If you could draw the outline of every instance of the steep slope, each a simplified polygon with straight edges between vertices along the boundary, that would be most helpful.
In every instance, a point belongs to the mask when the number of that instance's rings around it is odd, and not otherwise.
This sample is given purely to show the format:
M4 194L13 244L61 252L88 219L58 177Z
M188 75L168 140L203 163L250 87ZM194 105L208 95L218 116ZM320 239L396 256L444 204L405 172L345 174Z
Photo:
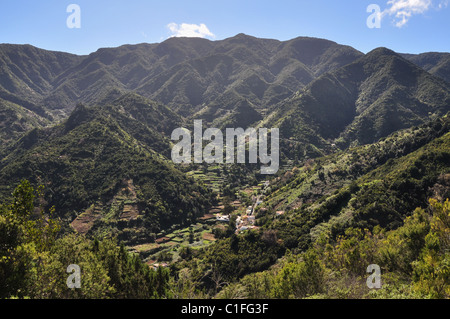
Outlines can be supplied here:
M44 129L35 129L22 138L5 152L0 165L0 181L2 198L8 197L13 187L22 179L27 179L36 184L42 184L46 186L49 207L54 205L59 215L69 222L74 222L75 229L84 232L88 231L94 226L101 229L105 227L120 235L123 240L131 241L148 240L150 234L176 223L185 223L203 215L209 204L209 191L202 187L175 168L169 159L160 154L170 155L170 142L162 135L134 117L138 117L140 109L144 115L146 107L150 113L160 111L155 104L141 104L146 99L128 95L121 98L114 104L89 108L79 105L67 120L56 126ZM138 225L131 233L124 230L130 225ZM129 103L129 99L140 101L138 104ZM168 118L160 120L170 123Z
M363 55L362 53L349 46L341 45L329 40L306 37L299 37L288 41L284 42L275 56L274 61L289 59L293 59L302 63L307 66L315 76L320 76L320 75L348 64L354 61Z
M214 112L206 109L211 107L215 110L219 101L223 104L221 108L227 111L232 111L237 105L227 101L230 96L238 100L245 99L252 103L258 112L264 112L271 106L290 96L294 92L307 84L317 76L328 70L337 68L353 61L363 55L355 49L326 40L310 38L298 38L285 42L269 39L262 39L240 34L234 37L220 41L216 41L212 50L205 56L178 64L148 81L137 89L140 94L151 97L168 105L185 116L191 115L195 112L201 112L194 115Z
M14 103L34 112L40 116L45 117L52 120L52 116L42 104L43 99L55 88L55 82L58 77L68 69L81 62L85 57L62 52L49 51L41 49L28 45L0 44L0 98Z
M20 101L30 103L36 108L41 108L41 117L48 113L58 120L68 116L78 102L95 104L112 90L135 91L144 96L167 105L179 114L186 116L190 116L213 103L223 95L222 101L229 95L236 95L238 100L245 99L252 103L259 112L263 112L269 107L286 98L324 72L347 64L362 56L361 52L349 47L337 44L331 41L311 38L298 38L288 41L255 38L244 34L240 34L234 37L219 41L194 38L171 38L161 43L149 44L126 45L115 48L103 48L87 56L79 56L42 50L31 46L2 45L0 49L0 97L21 105ZM224 105L225 109L231 111L237 107L233 105Z
M4 100L0 98L0 148L4 148L9 143L14 141L33 128L41 128L49 124L49 120L39 115L32 111L14 103Z
M308 162L305 166L296 168L272 182L269 190L259 211L260 224L268 222L270 227L278 230L287 247L300 247L305 248L312 238L317 238L322 232L330 232L334 236L353 226L370 229L377 225L390 229L398 227L402 222L405 216L417 207L425 207L430 196L445 198L450 195L449 170L448 162L450 158L450 119L448 115L425 124L397 132L377 143L353 148ZM270 222L275 211L286 211L285 215L274 222Z
M248 100L241 97L238 94L229 92L228 94L224 94L208 106L193 115L192 118L206 120L212 127L216 127L221 129L227 127L240 127L245 128L249 127L254 123L262 119L262 114L256 111L256 106Z
M0 84L4 91L12 94L19 95L26 100L35 104L39 103L42 98L54 88L54 80L68 68L80 62L84 57L66 53L43 50L29 45L0 44Z
M422 68L432 74L440 77L450 83L450 53L430 52L419 54L402 54L402 56L421 67Z
M264 189L254 213L257 229L242 231L217 241L206 249L186 258L178 269L187 268L199 275L194 278L203 285L210 271L218 273L227 281L234 282L220 292L219 297L280 298L291 298L293 291L307 298L312 290L302 290L306 286L331 279L330 290L335 293L332 298L341 298L343 294L351 295L346 289L362 276L360 291L367 293L365 273L368 265L374 262L384 266L383 273L398 265L399 255L408 254L406 260L411 260L408 247L417 250L424 246L422 227L424 219L419 219L420 224L400 233L399 237L393 239L390 243L395 248L384 251L385 262L381 263L373 254L374 244L366 242L369 236L386 244L384 233L405 224L410 224L411 218L407 219L417 207L427 208L429 196L444 200L450 195L450 171L448 164L450 157L450 121L448 115L423 125L398 132L375 144L361 146L311 161L270 181L270 185ZM348 265L357 265L362 270L342 280L339 276L351 269ZM324 261L336 262L338 266L324 272ZM319 298L323 297L324 290L315 288ZM333 290L337 281L341 290ZM285 292L291 284L293 290ZM397 277L404 277L404 271ZM396 290L393 296L400 295ZM311 254L313 248L317 254ZM351 241L344 238L353 237Z
M309 139L315 131L320 136L313 144L324 149L333 142L344 148L351 144L365 144L374 142L397 130L423 123L433 116L441 116L450 110L450 85L443 80L430 74L392 51L384 48L378 48L356 61L337 70L325 73L291 98L279 104L261 125L272 127L280 127L281 136L305 143L312 143Z
M165 136L170 136L172 131L176 128L181 126L183 121L182 117L175 113L166 106L160 103L155 102L139 95L135 93L127 93L109 102L104 102L104 105L112 105L118 107L119 112L124 116L129 117L141 123Z
M86 57L82 62L67 71L56 80L54 91L45 99L45 104L57 108L63 106L69 110L78 102L94 103L106 93L113 89L119 89L123 91L134 90L141 86L143 82L153 82L157 76L179 63L207 55L212 46L212 42L206 39L192 38L171 38L162 43L152 44L125 45L117 48L108 48L100 49ZM155 99L154 94L145 94L146 96ZM157 100L166 104L166 101L162 98Z

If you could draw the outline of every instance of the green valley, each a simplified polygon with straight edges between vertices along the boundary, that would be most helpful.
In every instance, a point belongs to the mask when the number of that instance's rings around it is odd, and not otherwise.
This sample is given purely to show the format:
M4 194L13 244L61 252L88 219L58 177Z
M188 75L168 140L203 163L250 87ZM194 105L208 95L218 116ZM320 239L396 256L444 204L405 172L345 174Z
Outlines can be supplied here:
M300 37L284 41L254 37L242 34L216 41L198 38L174 37L159 43L145 43L100 49L86 56L45 50L28 45L0 44L0 298L73 299L179 299L400 298L450 298L449 252L450 138L450 93L448 53L405 54L379 47L365 54L349 46L323 39ZM279 128L280 165L277 174L261 175L259 163L174 163L170 155L175 142L170 136L177 127L192 131L194 120L202 120L204 128ZM77 264L83 269L83 286L73 291L66 287L67 265ZM382 289L370 289L366 283L368 265L379 265L382 275Z

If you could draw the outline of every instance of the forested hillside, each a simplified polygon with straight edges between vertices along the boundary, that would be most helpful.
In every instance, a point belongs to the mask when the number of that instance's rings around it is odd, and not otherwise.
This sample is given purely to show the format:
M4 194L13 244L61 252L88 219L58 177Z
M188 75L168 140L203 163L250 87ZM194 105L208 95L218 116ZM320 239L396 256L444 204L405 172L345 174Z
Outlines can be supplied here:
M450 92L449 53L406 54L379 47L365 54L353 48L324 39L301 37L283 41L240 35L217 41L195 38L171 38L161 43L128 45L102 49L85 56L49 51L26 45L0 44L0 298L404 298L448 298L450 293L449 253L450 135ZM194 120L201 120L205 128L279 128L280 167L275 175L261 175L259 163L174 163L171 158L173 129L182 127L192 132ZM83 270L83 288L68 290L66 267L77 263ZM383 288L372 290L366 286L367 266L380 265Z

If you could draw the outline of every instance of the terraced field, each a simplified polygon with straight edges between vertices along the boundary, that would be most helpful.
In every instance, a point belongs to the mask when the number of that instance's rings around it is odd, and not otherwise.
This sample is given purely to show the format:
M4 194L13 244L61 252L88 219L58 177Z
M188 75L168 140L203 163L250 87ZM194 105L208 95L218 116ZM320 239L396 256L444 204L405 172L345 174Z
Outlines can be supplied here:
M222 174L222 168L217 165L215 166L209 166L201 170L196 170L188 172L186 175L191 176L197 180L201 180L205 185L209 186L212 191L219 193L223 187L225 180Z
M180 258L179 253L182 248L187 247L194 249L199 249L208 246L216 240L211 230L215 227L216 222L212 223L210 219L204 219L203 221L182 229L178 229L166 234L160 233L160 237L156 239L155 243L150 243L133 246L132 250L140 254L149 265L156 263L161 259L161 256L173 256L166 262L175 262Z

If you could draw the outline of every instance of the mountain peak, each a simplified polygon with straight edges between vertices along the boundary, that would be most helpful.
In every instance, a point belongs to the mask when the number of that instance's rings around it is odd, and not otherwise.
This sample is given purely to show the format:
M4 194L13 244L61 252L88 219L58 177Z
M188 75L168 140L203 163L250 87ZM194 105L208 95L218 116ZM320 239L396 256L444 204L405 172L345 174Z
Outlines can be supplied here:
M73 129L81 124L87 120L89 116L89 111L87 107L83 104L82 103L78 103L73 111L66 121L65 124L66 131L69 131Z
M368 52L366 56L380 55L384 55L399 56L399 57L401 56L397 53L385 47L379 47L372 50L373 51Z
M278 43L279 41L277 40L265 38L260 38L249 35L242 33L240 33L234 36L223 40L224 42L235 43L255 44L268 43Z
M235 34L234 38L253 38L253 37L244 33L240 33L236 35Z

